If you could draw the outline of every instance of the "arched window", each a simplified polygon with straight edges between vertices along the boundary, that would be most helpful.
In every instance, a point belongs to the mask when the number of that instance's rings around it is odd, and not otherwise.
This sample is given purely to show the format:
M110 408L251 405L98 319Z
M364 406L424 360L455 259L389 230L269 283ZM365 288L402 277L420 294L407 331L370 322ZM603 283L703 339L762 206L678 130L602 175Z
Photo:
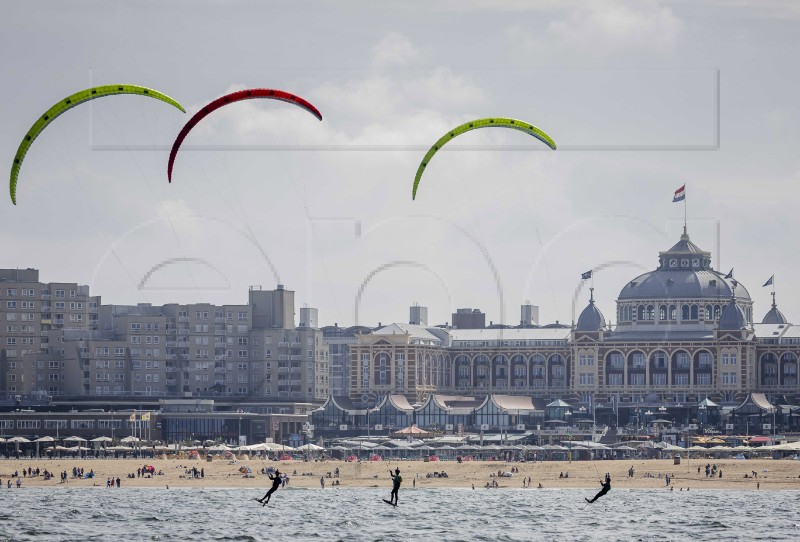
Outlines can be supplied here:
M711 304L707 304L705 308L705 320L709 320L709 321L713 319L713 307Z
M671 305L669 306L669 310L668 319L671 320L677 320L677 306L675 305Z
M659 305L659 319L663 321L663 320L667 320L667 306L665 305Z
M654 305L648 305L646 309L647 313L646 314L646 319L649 320L654 320L655 318L655 309Z
M699 312L699 306L695 304L691 305L691 314L690 319L693 320L697 320L699 319L699 315L698 310Z
M685 304L681 306L681 316L682 320L689 320L690 311L689 306Z
M644 305L639 305L637 309L637 318L640 322L641 321L645 319L645 309Z
M719 320L721 313L721 306L719 305L715 305L714 308L714 318L715 320Z

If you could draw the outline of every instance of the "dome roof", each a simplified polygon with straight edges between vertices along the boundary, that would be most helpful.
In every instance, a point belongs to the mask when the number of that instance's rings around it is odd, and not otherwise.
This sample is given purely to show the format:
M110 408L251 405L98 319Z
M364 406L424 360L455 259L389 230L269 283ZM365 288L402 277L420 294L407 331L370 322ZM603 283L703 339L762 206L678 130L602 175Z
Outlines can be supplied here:
M625 285L619 295L619 300L662 298L668 299L685 298L704 298L720 300L730 297L733 291L731 279L725 279L723 274L711 269L701 270L677 270L673 271L658 269L657 270L640 275ZM749 292L739 282L736 289L736 299L750 301Z
M690 240L685 230L679 242L668 250L659 254L660 265L656 270L640 275L626 284L620 292L618 300L651 299L685 299L683 298L717 300L729 298L734 294L734 280L711 268L710 253L703 251ZM750 302L750 295L744 286L736 282L735 299Z
M719 322L719 330L740 330L747 327L747 320L743 310L736 302L733 298L730 303L723 308Z
M783 313L778 309L774 299L770 310L764 317L762 321L763 324L788 324L787 320Z
M578 319L576 327L576 331L598 331L606 327L606 322L602 313L596 306L592 296L587 307L582 311Z

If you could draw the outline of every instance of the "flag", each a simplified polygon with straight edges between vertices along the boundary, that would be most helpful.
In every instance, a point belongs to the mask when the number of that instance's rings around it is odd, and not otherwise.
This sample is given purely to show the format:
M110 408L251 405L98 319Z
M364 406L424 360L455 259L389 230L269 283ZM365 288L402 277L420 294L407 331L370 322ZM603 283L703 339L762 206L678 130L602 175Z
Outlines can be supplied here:
M729 279L733 278L734 268L732 268L727 275L725 275L724 279Z
M616 397L617 396L613 395L610 397L612 410L615 413L617 413L617 406Z
M773 285L774 279L774 275L772 275L763 285L762 287Z
M588 271L581 274L581 279L583 280L592 278L593 271L591 270Z
M673 202L679 202L684 200L685 198L685 183L684 185L674 192Z
M135 412L130 415L129 420L130 421L132 422L136 420L136 414Z
M149 421L151 416L151 413L149 412L142 414L141 419L143 421Z

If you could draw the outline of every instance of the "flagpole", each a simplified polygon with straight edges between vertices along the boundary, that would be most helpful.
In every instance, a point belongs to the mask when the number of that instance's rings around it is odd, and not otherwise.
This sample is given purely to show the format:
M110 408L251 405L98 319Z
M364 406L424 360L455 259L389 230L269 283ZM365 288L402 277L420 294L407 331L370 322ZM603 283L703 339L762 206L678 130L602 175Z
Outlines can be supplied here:
M684 189L684 234L687 234L687 200L685 192L685 187Z

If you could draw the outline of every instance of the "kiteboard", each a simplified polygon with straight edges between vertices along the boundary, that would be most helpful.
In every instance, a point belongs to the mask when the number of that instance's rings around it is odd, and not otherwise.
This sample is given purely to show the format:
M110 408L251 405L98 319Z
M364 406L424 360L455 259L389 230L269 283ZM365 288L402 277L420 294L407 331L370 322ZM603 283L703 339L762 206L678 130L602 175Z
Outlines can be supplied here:
M382 499L385 503L395 507L398 505L391 502L391 501L386 499Z

